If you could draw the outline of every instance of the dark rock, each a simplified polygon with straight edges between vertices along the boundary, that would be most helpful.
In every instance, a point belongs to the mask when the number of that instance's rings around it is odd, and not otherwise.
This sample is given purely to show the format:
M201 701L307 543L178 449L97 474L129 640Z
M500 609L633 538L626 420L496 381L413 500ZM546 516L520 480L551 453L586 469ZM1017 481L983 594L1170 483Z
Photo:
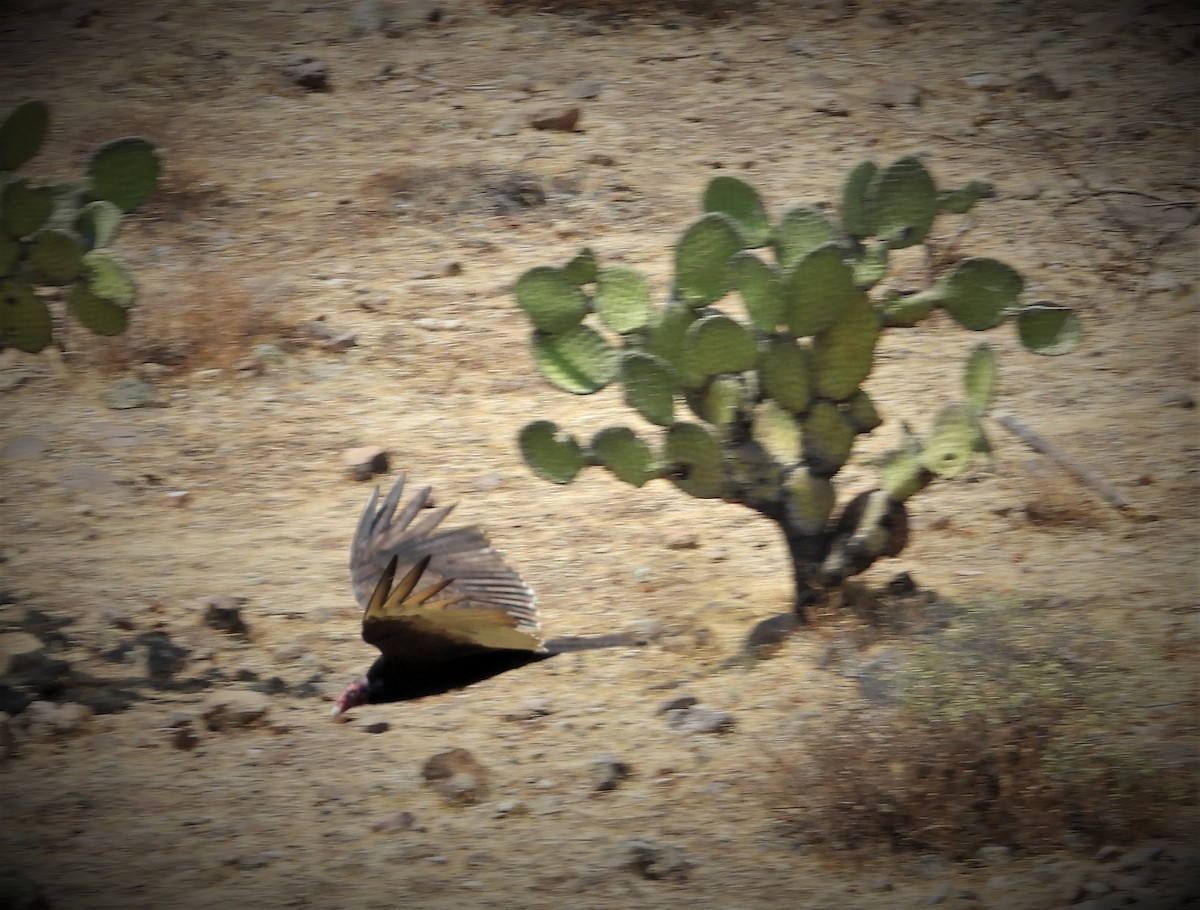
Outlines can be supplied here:
M389 453L385 448L378 446L361 446L344 451L342 457L343 465L351 478L357 481L365 481L378 474L385 474L389 469Z
M799 617L793 611L769 617L757 623L747 637L746 650L751 656L760 659L766 659L778 651L782 645L802 625Z
M682 882L687 880L693 866L676 847L660 844L647 838L635 838L622 845L621 866L648 880Z
M165 631L151 631L140 634L136 639L139 644L145 647L146 676L155 681L166 681L172 679L184 668L190 649L174 644Z
M901 572L894 576L888 582L885 588L887 594L892 596L903 597L911 596L917 593L919 589L909 572Z
M1059 87L1049 76L1042 72L1034 70L1021 75L1014 81L1014 87L1021 92L1043 100L1061 100L1071 96L1071 90Z
M298 86L310 92L324 92L330 89L330 80L328 68L324 63L307 54L300 53L289 56L281 63L281 70L285 77Z
M625 780L630 776L631 770L630 766L616 755L611 753L601 755L594 758L591 765L592 773L592 790L598 792L604 792L614 790Z
M881 83L874 92L871 98L872 103L888 108L893 108L907 106L917 107L921 105L923 94L921 88L913 83L901 81Z
M446 802L455 805L473 805L486 798L490 789L490 775L487 769L475 759L471 753L461 748L456 748L440 753L427 760L422 769L422 778Z
M685 710L697 704L698 700L695 696L686 695L679 696L666 702L658 708L656 713L661 715L672 711Z
M248 629L240 613L241 606L245 603L245 598L223 595L211 595L201 599L200 604L203 610L202 622L208 627L218 631L237 634L247 634Z
M1165 406L1172 407L1178 407L1186 410L1195 409L1195 400L1191 394L1183 390L1173 390L1163 397L1162 402Z
M176 715L168 721L165 729L168 734L169 740L174 747L181 750L189 751L195 747L199 740L192 723L192 719L186 715Z
M0 907L4 910L49 910L51 905L38 884L19 871L11 868L0 869Z

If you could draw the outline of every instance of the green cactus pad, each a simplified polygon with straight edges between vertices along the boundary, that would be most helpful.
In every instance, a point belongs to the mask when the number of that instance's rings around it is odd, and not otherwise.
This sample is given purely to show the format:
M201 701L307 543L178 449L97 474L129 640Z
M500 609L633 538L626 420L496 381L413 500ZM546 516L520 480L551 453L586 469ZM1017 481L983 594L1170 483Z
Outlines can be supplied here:
M833 403L818 400L812 407L802 424L802 441L804 461L813 472L822 476L832 476L844 465L850 454L856 433L853 427Z
M901 448L890 453L885 457L880 467L880 475L881 488L894 499L901 502L905 501L927 486L934 475L922 466L922 448L920 440L909 433Z
M865 296L852 303L842 319L814 338L812 349L812 367L817 395L835 401L845 401L855 394L861 382L869 376L874 364L875 347L881 330L879 317Z
M13 109L0 124L0 171L14 171L37 155L47 134L49 126L49 107L42 101L28 101Z
M44 349L52 340L52 319L45 302L40 299L28 283L17 280L2 280L0 284L0 350L10 346L29 353L36 353Z
M825 527L835 504L836 498L834 487L829 478L815 473L805 468L798 468L787 478L785 494L790 522L803 533L812 534L820 533Z
M878 242L871 244L863 249L862 253L852 266L855 286L862 290L868 290L876 285L887 276L889 265L889 249L887 243Z
M821 211L811 206L798 206L786 212L773 234L772 240L777 260L783 270L787 270L815 250L836 240L837 234L833 226Z
M76 220L81 210L90 200L83 181L59 181L50 187L53 200L53 210L45 226L51 228L76 231Z
M811 401L811 353L789 337L775 336L766 340L759 368L762 387L768 396L793 413L804 414L809 408Z
M952 214L967 214L981 198L990 198L995 194L992 185L984 181L973 180L958 190L938 192L938 208L940 212Z
M957 264L952 271L939 280L934 290L942 307L963 327L975 331L983 331L999 325L1016 305L1024 283L1019 273L1005 263L989 258L968 258Z
M978 419L970 406L956 403L948 405L938 414L921 456L921 466L940 477L953 478L963 473L970 465L981 434Z
M941 298L931 289L914 294L903 296L894 292L887 295L883 301L881 313L884 326L906 328L913 327L929 316Z
M867 205L870 209L875 234L893 250L909 247L923 242L938 212L937 190L933 179L919 159L909 156L897 160L875 176L867 190Z
M739 377L728 375L713 378L703 389L691 392L687 396L689 407L697 416L716 427L725 428L733 421L747 404L746 389Z
M83 241L78 235L68 231L56 229L47 229L37 233L30 242L27 252L28 263L37 271L40 282L52 285L66 285L74 281L81 274L85 246Z
M667 468L670 480L683 491L696 498L718 498L724 495L725 489L721 455L718 443L707 430L697 424L682 422L670 426L664 444L663 461Z
M875 227L872 215L867 206L867 191L879 170L873 161L862 161L851 170L843 184L839 209L843 227L850 236L861 239L875 234Z
M1083 335L1082 324L1074 312L1069 308L1047 302L1038 302L1020 310L1017 315L1017 328L1021 343L1033 353L1054 356L1074 351L1081 343Z
M782 283L785 300L785 315L790 332L797 337L813 335L828 329L842 318L853 303L863 299L863 292L855 287L851 268L842 260L842 252L836 245L828 244L810 253L783 276Z
M518 306L523 310L540 332L551 334L565 333L578 326L590 310L590 303L588 298L575 282L566 275L563 270L546 266L540 266L527 270L517 281L514 292Z
M122 213L118 207L106 200L96 200L87 204L79 213L72 226L84 240L86 246L89 250L109 245L116 236L121 223Z
M694 223L685 232L676 246L674 259L675 275L675 292L679 299L693 307L705 306L724 296L729 290L728 262L746 244L733 220L722 213L709 213Z
M972 352L968 358L964 372L964 388L968 402L977 414L986 414L990 407L994 396L997 369L995 353L987 343L981 343Z
M779 465L794 464L799 461L801 453L801 443L800 426L796 418L776 401L768 400L755 408L753 422L752 434L754 439L770 456Z
M756 247L764 245L770 235L770 227L763 202L752 186L735 177L722 175L712 179L703 193L702 209L708 213L721 213L732 219L738 226L747 246Z
M94 249L83 256L83 276L90 292L96 296L125 308L131 307L135 301L136 291L132 278L111 252L105 249Z
M684 362L690 372L705 376L746 371L754 368L758 354L754 339L742 325L732 318L722 315L711 315L699 319L689 327L684 339Z
M742 251L735 255L729 265L730 280L741 296L751 322L760 331L770 333L784 321L784 300L778 274L775 269L750 252Z
M124 212L135 210L152 195L157 185L161 168L158 152L152 143L140 137L127 137L105 143L92 154L87 169L91 194L96 198L110 201Z
M580 447L573 436L560 433L558 426L550 420L538 420L525 425L520 432L518 442L522 456L534 473L546 480L559 484L566 484L573 480L586 463Z
M67 299L68 309L83 326L98 335L111 336L122 334L127 329L129 318L129 308L96 295L83 283L78 283L72 287Z
M650 322L652 311L651 289L645 277L633 268L611 266L599 269L596 279L597 286L593 304L598 316L610 329L620 334L627 334L644 328Z
M649 422L662 426L670 426L674 421L675 394L677 387L674 372L667 361L648 353L628 350L620 360L620 380L623 386L625 402Z
M19 260L22 248L22 244L14 238L0 232L0 278L8 277L14 272Z
M591 394L605 387L615 376L618 364L617 352L595 331L585 325L579 325L567 332L551 335L535 332L532 341L532 351L536 366L546 380L560 389L575 394Z
M645 343L645 351L658 357L670 364L681 386L689 388L697 387L703 384L704 377L689 370L684 361L685 338L691 326L698 318L696 312L690 307L680 302L672 302L661 309L658 322L648 333Z
M33 187L23 177L6 182L0 195L0 231L11 238L22 238L34 233L45 225L53 210L53 193L49 187Z
M883 421L876 408L873 401L865 391L860 390L845 403L844 415L856 433L862 435L870 432L882 425Z
M594 436L590 446L592 452L602 465L619 479L639 488L649 481L661 475L661 470L656 464L651 450L631 429L621 426L604 428Z
M594 252L591 248L584 247L563 269L563 273L567 280L578 286L595 282L597 277L597 264Z

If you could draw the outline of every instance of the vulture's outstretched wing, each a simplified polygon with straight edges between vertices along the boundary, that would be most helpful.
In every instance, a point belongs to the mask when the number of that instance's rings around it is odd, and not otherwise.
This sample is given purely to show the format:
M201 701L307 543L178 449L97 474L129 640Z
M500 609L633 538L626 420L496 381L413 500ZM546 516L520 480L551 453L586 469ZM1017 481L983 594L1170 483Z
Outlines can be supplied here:
M398 657L414 664L434 663L469 654L498 649L539 651L542 644L534 593L489 544L485 534L476 527L436 530L454 506L424 510L431 490L427 485L416 489L411 499L400 508L405 479L400 477L378 510L379 489L375 490L365 508L352 543L350 566L355 597L364 608L363 638L386 655Z

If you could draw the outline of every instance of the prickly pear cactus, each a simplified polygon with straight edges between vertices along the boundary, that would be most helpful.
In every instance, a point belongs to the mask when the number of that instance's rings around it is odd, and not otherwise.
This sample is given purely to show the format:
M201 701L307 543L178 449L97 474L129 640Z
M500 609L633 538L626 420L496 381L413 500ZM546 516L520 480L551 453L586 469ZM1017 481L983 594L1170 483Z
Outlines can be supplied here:
M984 332L1012 319L1023 347L1036 354L1063 354L1078 346L1081 326L1071 310L1049 303L1022 304L1023 278L1012 267L991 258L963 258L917 293L882 290L891 251L926 243L940 215L962 215L991 193L985 182L942 190L918 157L904 157L884 167L866 161L853 168L842 185L836 220L816 206L795 206L773 221L756 190L734 176L712 179L702 197L703 216L685 229L674 249L674 284L668 301L656 305L649 281L629 267L603 265L589 248L562 266L538 266L521 275L515 286L516 301L532 322L532 359L545 381L566 392L586 396L618 383L626 403L641 419L639 426L608 426L583 443L548 420L534 420L519 433L520 452L534 473L556 484L570 483L586 466L601 466L637 488L661 477L691 496L741 503L778 523L790 547L798 610L883 557L898 555L909 538L905 502L938 478L956 477L990 452L982 421L995 394L996 358L988 344L977 345L964 367L964 401L947 403L923 437L904 424L902 444L881 462L878 489L859 494L837 511L834 478L853 455L855 440L879 427L884 419L863 384L871 374L880 335L936 321Z
M37 155L49 130L49 107L44 103L30 100L14 109L0 124L0 352L9 346L35 354L53 341L54 328L50 305L60 301L75 319L97 335L116 335L125 331L136 295L133 279L107 248L118 232L122 215L137 208L155 191L160 173L159 155L151 143L135 136L106 143L90 156L83 181L40 186L14 173Z

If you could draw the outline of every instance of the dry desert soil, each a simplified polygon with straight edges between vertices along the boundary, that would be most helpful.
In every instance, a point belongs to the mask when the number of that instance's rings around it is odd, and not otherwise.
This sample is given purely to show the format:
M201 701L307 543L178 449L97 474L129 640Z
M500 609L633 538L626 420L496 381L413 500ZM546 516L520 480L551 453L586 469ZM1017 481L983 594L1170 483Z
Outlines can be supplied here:
M53 106L52 137L26 172L49 181L78 174L90 149L116 135L143 134L160 145L166 172L157 196L126 223L115 247L140 284L129 336L102 342L68 325L62 354L0 356L0 613L8 716L0 729L0 902L5 907L105 908L666 907L1011 908L1197 907L1195 838L1200 743L1198 549L1198 15L1187 3L770 1L712 18L655 6L632 18L609 10L284 0L6 1L0 8L0 110L34 97ZM770 525L738 506L690 499L662 480L636 490L595 469L562 488L533 477L514 446L519 427L542 416L584 435L630 418L618 395L564 396L538 378L510 288L520 272L593 246L602 261L640 268L666 294L673 243L716 173L751 180L773 209L834 199L850 165L918 153L946 186L986 178L996 195L937 229L943 246L963 227L962 250L1007 260L1026 276L1028 296L1074 306L1087 328L1080 350L1059 359L1026 354L1007 325L988 335L1001 357L998 411L1015 416L1117 490L1125 509L993 423L994 463L912 499L910 546L860 578L872 591L907 571L922 593L829 604L767 660L738 660L748 629L791 603L785 548ZM368 444L388 449L391 471L432 485L462 523L478 523L535 588L549 635L635 629L647 645L548 661L441 698L356 710L345 724L329 720L330 700L371 661L346 571L349 539L371 486L347 477L341 453ZM922 428L957 390L961 359L979 338L937 319L885 337L868 387L887 418L839 478L851 493L872 485L870 458L896 444L901 417ZM466 749L486 770L487 792L453 805L421 779L424 762L448 748ZM691 696L733 725L693 732L661 707ZM113 409L104 396L121 377L141 377L157 396L150 407ZM236 597L244 634L205 625L203 602ZM576 106L574 129L534 129L531 120ZM310 59L308 88L295 82L296 54ZM907 258L899 281L920 281L920 260Z

